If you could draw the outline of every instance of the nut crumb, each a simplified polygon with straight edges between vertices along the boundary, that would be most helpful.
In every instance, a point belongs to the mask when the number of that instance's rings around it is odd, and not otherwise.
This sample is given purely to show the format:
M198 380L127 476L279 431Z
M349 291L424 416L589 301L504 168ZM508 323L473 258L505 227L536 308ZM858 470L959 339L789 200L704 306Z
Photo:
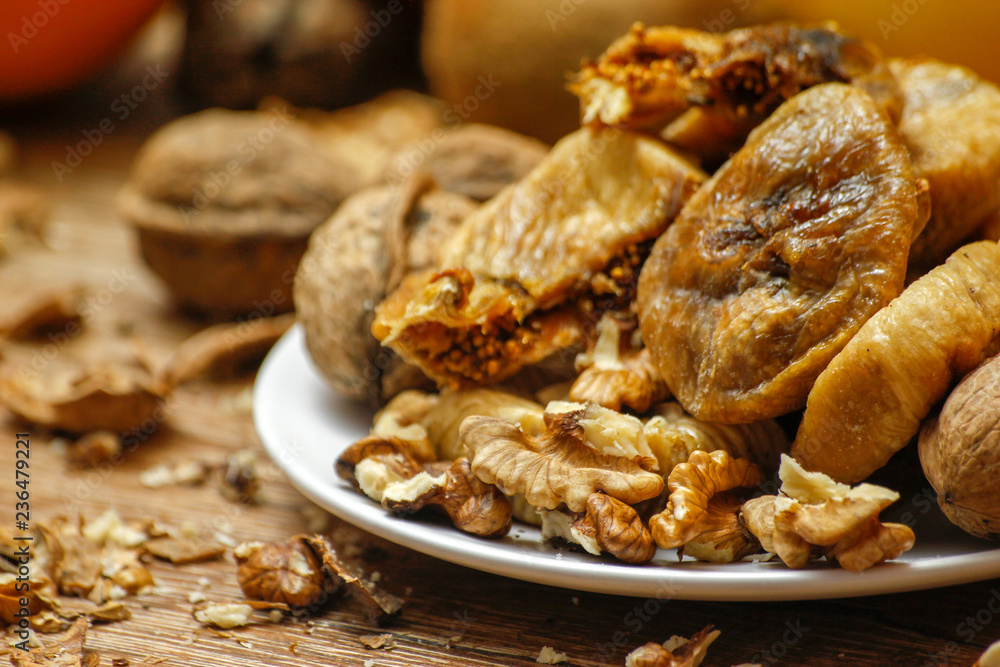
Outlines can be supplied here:
M376 663L375 664L375 660L371 659L370 660L366 660L363 664L364 664L364 667L374 667Z
M242 626L249 624L253 609L250 605L238 603L221 603L217 604L210 604L203 608L194 612L195 619L201 623L208 625L213 625L225 629Z
M391 649L395 647L394 635L387 633L382 634L373 634L363 635L359 637L362 644L371 649Z
M555 651L552 647L547 646L543 646L535 662L542 664L557 664L568 660L567 654Z
M197 604L203 602L207 599L203 591L193 591L188 595L188 599L189 603L193 604Z
M112 667L129 667L130 661L126 658L112 658Z

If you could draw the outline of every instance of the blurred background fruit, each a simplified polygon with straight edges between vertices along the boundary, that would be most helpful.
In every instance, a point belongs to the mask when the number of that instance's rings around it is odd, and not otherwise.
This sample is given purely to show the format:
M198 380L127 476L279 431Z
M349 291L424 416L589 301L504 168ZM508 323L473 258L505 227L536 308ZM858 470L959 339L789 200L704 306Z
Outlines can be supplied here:
M62 90L77 84L100 71L114 60L125 48L134 34L161 4L163 0L130 0L126 1L92 0L3 0L0 4L0 32L5 43L0 50L0 101L21 99Z

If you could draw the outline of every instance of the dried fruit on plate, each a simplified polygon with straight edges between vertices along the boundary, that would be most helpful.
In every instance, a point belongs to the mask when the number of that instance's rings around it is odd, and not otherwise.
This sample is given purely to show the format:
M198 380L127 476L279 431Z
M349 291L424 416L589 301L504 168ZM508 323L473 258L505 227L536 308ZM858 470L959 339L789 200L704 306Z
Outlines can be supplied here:
M583 325L606 311L628 309L633 298L637 272L645 258L647 244L668 226L682 205L704 179L704 174L657 140L627 131L584 128L564 138L526 178L506 189L464 221L442 251L441 270L409 276L377 309L372 329L376 337L440 383L455 386L495 383L584 339L594 327Z
M888 65L898 80L904 96L904 106L898 129L912 156L917 175L928 179L933 206L927 226L914 241L910 251L910 275L919 276L942 262L989 217L1000 211L1000 188L995 187L1000 178L1000 89L963 67L926 60L891 60Z
M465 196L441 191L426 179L415 177L400 186L382 186L361 191L344 202L337 212L313 233L295 276L294 297L298 318L304 330L307 349L317 369L334 390L378 405L402 390L427 383L426 378L413 366L403 363L391 350L380 348L370 330L376 304L408 273L437 267L439 248L464 218L475 210L475 204Z
M651 127L660 126L691 107L709 107L725 119L738 122L750 117L760 120L796 94L808 87L829 82L849 82L867 91L892 118L898 118L901 105L900 91L880 52L872 44L840 35L834 23L806 27L783 22L740 29L720 34L669 26L649 28L637 23L628 34L613 43L599 59L585 64L571 87L581 99L583 123L594 122L631 127Z
M868 477L917 434L922 420L945 394L952 382L974 369L992 350L1000 327L1000 246L988 240L961 247L943 264L914 282L896 299L870 319L818 377L810 395L791 453L806 468L826 473L839 481L855 483Z
M758 421L801 408L817 375L866 320L902 291L910 240L926 219L926 198L898 134L869 95L854 87L836 83L816 86L792 98L752 132L746 144L688 202L677 219L657 241L639 277L638 304L642 335L671 391L688 412L703 420L731 423Z
M995 356L965 377L951 393L943 404L940 415L928 421L920 432L919 445L920 461L928 480L936 491L939 505L946 516L969 533L989 539L1000 539L1000 425L1000 356Z

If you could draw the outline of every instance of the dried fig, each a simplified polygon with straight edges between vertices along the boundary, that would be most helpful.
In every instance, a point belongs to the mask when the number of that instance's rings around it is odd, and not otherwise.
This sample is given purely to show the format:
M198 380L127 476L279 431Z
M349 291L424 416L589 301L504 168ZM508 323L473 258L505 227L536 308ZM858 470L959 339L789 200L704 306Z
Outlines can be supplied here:
M650 242L670 223L681 205L702 181L705 175L658 140L627 131L583 129L565 137L527 177L507 188L465 220L442 250L441 271L411 276L378 307L372 330L375 336L440 383L456 386L495 383L590 336L601 311L628 309L633 299L635 279Z
M907 151L886 117L867 94L852 86L834 83L814 87L792 98L752 132L746 144L687 203L678 218L657 241L640 277L637 296L642 335L672 393L689 412L703 420L741 424L777 416L801 407L817 375L868 318L902 291L909 242L925 211Z
M816 380L792 448L792 455L806 468L824 473L841 482L859 482L882 466L918 432L921 421L944 395L952 382L972 370L993 348L1000 326L1000 247L992 241L982 241L962 247L943 264L914 282L896 299L868 320Z
M213 109L173 121L156 132L141 148L119 202L121 214L136 226L142 257L166 283L181 306L209 316L231 316L259 310L265 315L292 309L287 292L311 231L326 219L354 186L355 177L346 166L336 163L318 147L317 135L282 112L235 112Z
M892 118L898 118L902 99L897 84L877 48L870 43L840 35L834 23L809 27L777 22L718 34L670 26L648 28L636 23L628 34L613 43L599 59L586 63L570 88L580 97L583 121L634 127L654 127L672 119L688 108L702 106L731 119L763 118L787 100L808 87L829 82L849 82L867 91Z
M961 381L944 402L940 415L928 421L921 431L919 441L919 456L925 474L937 493L939 505L949 520L971 534L990 539L1000 539L1000 409L1000 356L995 356L980 366Z
M448 131L438 130L427 138L417 141L401 150L393 159L386 174L389 180L400 180L418 168L426 170L442 189L463 194L479 201L486 201L499 193L502 188L523 178L546 156L550 147L542 142L499 127L470 123Z
M1000 90L963 67L927 60L893 60L888 64L898 80L904 96L903 114L897 127L912 156L916 174L928 179L933 207L926 228L913 242L910 252L910 273L917 277L942 262L986 219L1000 210L1000 190L995 186L1000 179Z
M295 277L294 298L298 318L304 329L307 348L316 366L330 385L340 393L379 404L404 389L427 383L420 370L402 362L391 350L381 348L370 331L375 306L404 274L437 266L437 250L461 221L475 210L475 204L464 196L435 189L425 180L415 177L401 186L383 186L365 190L348 199L338 211L313 234Z

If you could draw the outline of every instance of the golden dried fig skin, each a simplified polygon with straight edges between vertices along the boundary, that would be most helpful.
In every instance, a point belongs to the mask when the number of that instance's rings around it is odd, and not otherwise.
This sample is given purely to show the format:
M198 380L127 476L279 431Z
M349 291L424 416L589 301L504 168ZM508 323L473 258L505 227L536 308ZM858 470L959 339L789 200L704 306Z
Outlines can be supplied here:
M639 277L638 300L641 332L672 393L690 413L703 420L740 424L774 417L801 407L816 376L867 319L902 291L910 238L920 215L917 185L906 149L892 126L866 93L845 84L827 84L809 89L789 101L750 134L747 144L698 191L654 248Z
M901 106L901 93L879 50L870 43L840 35L833 24L802 26L786 23L776 23L739 29L720 34L669 26L648 28L636 23L628 34L613 43L599 59L585 64L570 89L581 98L582 121L634 127L656 127L691 107L707 106L732 118L763 117L801 91L815 85L832 82L849 82L867 91L892 118L898 118Z
M942 262L989 217L1000 211L1000 190L995 186L1000 179L1000 90L965 68L932 60L909 60L895 59L889 61L889 67L898 80L904 96L903 112L898 125L899 132L912 155L916 174L928 180L933 205L927 226L913 242L910 253L910 272L918 276Z
M1000 408L1000 356L994 356L963 379L947 398L939 415L925 424L919 437L919 456L925 474L937 493L939 506L950 520L967 532L988 539L1000 539Z
M634 287L634 275L644 257L644 243L661 233L706 175L657 140L635 133L612 129L597 131L586 127L564 138L526 178L507 188L465 220L442 250L440 272L410 277L378 307L372 330L376 337L440 383L454 385L495 383L581 339L584 315L575 311L584 299L597 299L594 282L603 276L602 286L612 288L599 297L617 307Z
M792 449L792 456L808 469L822 472L843 483L859 482L883 465L917 433L921 422L955 379L970 371L985 358L1000 329L1000 247L992 241L983 241L961 247L944 263L910 285L898 298L868 320L816 380Z
M307 348L315 365L333 388L346 395L379 403L401 390L426 383L425 377L414 368L410 373L392 351L379 346L370 331L375 306L385 295L391 273L399 262L394 260L395 248L391 248L389 227L401 194L401 186L382 186L365 190L347 199L334 215L313 233L295 277L294 298L298 318L303 326ZM461 195L432 189L415 195L408 212L403 210L405 230L402 273L420 271L435 266L440 247L461 221L476 209L473 201Z

